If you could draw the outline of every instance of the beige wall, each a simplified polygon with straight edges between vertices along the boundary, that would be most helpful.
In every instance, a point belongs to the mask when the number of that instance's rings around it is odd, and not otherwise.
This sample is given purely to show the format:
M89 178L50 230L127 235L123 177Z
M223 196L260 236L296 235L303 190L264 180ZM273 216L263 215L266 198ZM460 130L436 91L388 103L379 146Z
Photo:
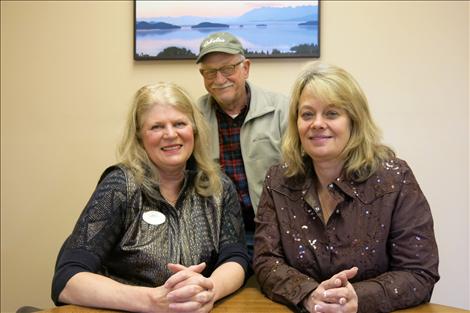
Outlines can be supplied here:
M174 81L187 88L195 98L203 93L201 79L192 61L158 61L136 62L132 60L133 2L79 2L1 1L1 312L12 312L22 304L50 307L49 292L54 262L59 248L88 199L102 170L114 161L115 146L121 133L125 112L135 90L146 83L163 80ZM469 3L460 1L374 2L324 2L321 9L321 59L345 67L359 80L369 98L373 113L384 132L384 137L412 167L432 207L441 259L441 280L435 288L433 302L470 309L469 262L469 68ZM281 60L253 60L251 81L265 87L287 93L296 74L307 59Z

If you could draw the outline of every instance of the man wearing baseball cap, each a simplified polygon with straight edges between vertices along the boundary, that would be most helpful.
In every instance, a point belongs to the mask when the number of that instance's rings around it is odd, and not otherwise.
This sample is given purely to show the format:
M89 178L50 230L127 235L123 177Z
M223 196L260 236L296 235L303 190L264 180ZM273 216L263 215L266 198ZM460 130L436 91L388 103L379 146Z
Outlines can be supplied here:
M214 159L218 160L223 170L233 181L237 190L244 220L248 250L251 258L253 249L253 237L255 226L254 219L267 169L281 160L280 149L281 138L287 124L288 106L288 98L283 95L262 89L248 82L251 61L245 57L245 51L240 41L234 36L227 32L218 32L211 34L201 42L199 54L196 61L203 79L207 94L198 99L198 105L208 122L212 139L211 153Z

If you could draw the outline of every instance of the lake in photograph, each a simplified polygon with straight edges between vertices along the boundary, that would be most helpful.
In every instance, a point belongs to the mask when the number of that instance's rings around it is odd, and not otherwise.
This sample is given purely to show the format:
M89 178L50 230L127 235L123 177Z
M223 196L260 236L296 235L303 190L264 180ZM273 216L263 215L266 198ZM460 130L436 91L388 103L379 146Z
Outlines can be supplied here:
M209 34L222 31L229 32L236 36L241 42L249 57L319 56L319 18L318 1L186 1L136 1L135 32L135 59L156 59L195 58L198 53L200 44ZM207 11L220 12L219 15L207 16Z
M284 23L266 23L262 26L256 26L256 24L239 26L231 26L228 28L218 28L192 29L190 26L175 30L136 30L136 53L140 55L157 56L165 47L173 46L181 48L185 48L197 55L201 41L211 33L221 31L226 31L231 33L237 37L241 42L244 48L252 52L267 52L271 53L273 49L277 49L283 52L290 52L290 48L302 44L313 44L318 45L318 26L298 26L298 22Z

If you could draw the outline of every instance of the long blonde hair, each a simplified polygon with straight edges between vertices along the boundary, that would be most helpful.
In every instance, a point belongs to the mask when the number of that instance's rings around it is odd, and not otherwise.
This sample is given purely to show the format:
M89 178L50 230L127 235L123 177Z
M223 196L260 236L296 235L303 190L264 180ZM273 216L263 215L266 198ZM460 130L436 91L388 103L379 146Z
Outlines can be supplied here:
M344 171L347 178L358 182L366 180L376 171L381 162L395 156L393 150L381 143L381 132L372 119L366 98L361 88L354 78L342 68L317 61L308 63L298 76L294 84L291 96L287 130L283 138L282 147L282 155L288 166L286 173L287 177L306 173L305 164L297 126L299 99L304 89L309 89L319 101L326 103L332 103L346 111L351 122L351 136L340 157L345 160Z
M187 92L179 86L173 83L160 82L155 84L147 85L141 88L136 92L133 103L128 114L124 134L118 149L118 157L120 162L128 167L134 174L136 178L136 182L142 185L147 194L154 196L156 195L155 185L158 184L158 172L155 166L148 156L143 146L141 138L141 129L143 125L143 117L153 106L161 104L168 105L173 107L187 116L191 122L194 133L194 150L189 161L190 163L192 158L195 162L197 172L195 180L195 184L196 192L203 196L210 196L220 192L222 185L220 177L220 170L218 166L209 155L209 148L208 127L202 115Z

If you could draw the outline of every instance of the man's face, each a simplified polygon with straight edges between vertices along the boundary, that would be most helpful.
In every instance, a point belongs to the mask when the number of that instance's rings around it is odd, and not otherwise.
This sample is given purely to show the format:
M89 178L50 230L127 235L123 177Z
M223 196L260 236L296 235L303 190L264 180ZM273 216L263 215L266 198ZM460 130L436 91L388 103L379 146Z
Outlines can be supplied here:
M200 65L200 71L204 80L204 84L206 89L222 107L222 109L233 106L239 101L245 98L245 82L249 75L250 61L244 59L243 55L235 55L224 53L216 52L208 54L204 57Z

